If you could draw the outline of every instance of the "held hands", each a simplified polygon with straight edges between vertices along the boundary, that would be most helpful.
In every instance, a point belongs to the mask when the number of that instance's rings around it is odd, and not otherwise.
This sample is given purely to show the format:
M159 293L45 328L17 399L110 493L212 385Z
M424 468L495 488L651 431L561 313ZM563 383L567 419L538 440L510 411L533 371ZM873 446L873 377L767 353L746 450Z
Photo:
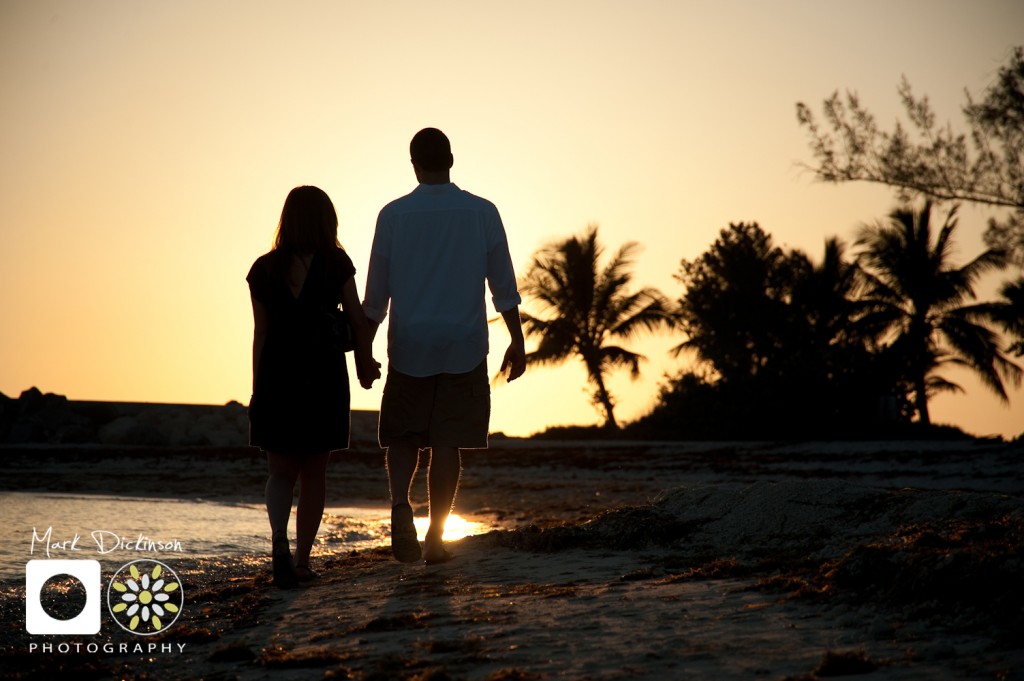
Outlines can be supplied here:
M512 382L524 374L526 367L526 358L525 349L523 344L511 343L506 351L500 369L500 373L507 373L507 381Z
M357 357L356 368L359 382L362 388L369 390L372 386L375 380L381 378L381 363L375 360L371 355L367 354L362 358Z

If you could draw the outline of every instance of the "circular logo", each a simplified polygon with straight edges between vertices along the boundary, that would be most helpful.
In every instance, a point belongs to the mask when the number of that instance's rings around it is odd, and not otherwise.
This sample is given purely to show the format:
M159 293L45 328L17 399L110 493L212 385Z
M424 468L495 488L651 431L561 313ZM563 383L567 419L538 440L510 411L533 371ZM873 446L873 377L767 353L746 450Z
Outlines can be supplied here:
M115 573L108 586L107 593L108 609L115 622L125 630L138 635L151 635L164 631L177 620L183 605L183 593L180 580L173 570L159 561L142 559L125 564Z

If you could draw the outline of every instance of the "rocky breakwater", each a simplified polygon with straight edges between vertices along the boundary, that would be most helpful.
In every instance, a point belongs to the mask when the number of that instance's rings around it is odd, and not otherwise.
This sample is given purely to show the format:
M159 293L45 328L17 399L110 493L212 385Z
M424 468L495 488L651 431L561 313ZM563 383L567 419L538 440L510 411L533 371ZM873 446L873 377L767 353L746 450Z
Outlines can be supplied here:
M65 396L42 392L32 387L16 399L0 394L0 445L80 445L178 447L243 447L248 445L248 418L246 406L234 401L221 405L203 405L85 401L69 401ZM352 412L353 443L376 441L376 412Z

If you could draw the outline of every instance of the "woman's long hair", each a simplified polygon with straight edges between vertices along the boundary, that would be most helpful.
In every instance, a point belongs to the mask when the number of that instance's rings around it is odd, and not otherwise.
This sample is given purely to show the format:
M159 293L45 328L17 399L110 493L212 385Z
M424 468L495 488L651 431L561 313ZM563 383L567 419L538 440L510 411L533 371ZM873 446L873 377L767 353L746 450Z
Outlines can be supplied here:
M336 210L327 194L319 188L312 186L301 186L293 189L287 196L281 215L274 242L274 249L296 254L315 252L332 248L342 248L337 236L338 220Z

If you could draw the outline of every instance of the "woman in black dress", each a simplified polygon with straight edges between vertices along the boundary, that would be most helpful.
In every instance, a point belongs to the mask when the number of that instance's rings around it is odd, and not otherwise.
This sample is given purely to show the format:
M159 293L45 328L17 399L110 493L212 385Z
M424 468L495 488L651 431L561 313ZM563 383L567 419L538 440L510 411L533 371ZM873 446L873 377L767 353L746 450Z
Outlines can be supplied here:
M332 202L321 189L308 186L292 189L284 203L273 250L257 259L248 274L255 324L253 351L253 393L249 408L250 444L267 452L270 473L266 488L266 503L271 527L274 583L286 589L316 576L309 568L309 556L324 509L326 468L330 451L349 447L350 391L344 350L330 329L331 311L336 313L340 304L351 328L357 374L362 387L369 388L380 375L380 366L371 355L371 338L353 277L356 268L337 240L338 218ZM294 562L289 547L287 532L295 481L301 481L296 517L296 538Z

